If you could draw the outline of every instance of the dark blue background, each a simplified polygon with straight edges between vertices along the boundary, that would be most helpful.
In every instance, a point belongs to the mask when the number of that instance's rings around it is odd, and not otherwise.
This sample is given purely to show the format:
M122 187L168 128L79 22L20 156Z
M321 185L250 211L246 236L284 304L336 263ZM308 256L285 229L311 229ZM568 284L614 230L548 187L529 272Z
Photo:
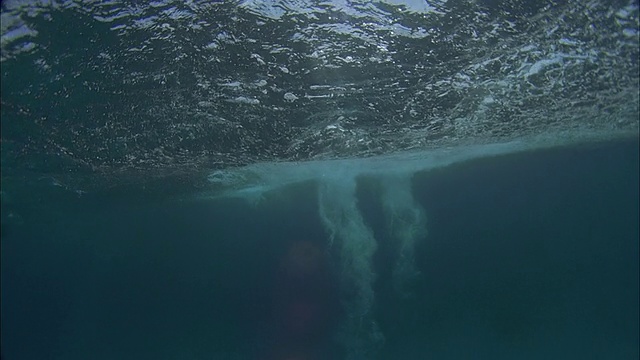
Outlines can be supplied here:
M417 245L416 258L421 277L414 284L412 297L402 298L392 291L391 278L393 247L387 236L374 179L360 179L358 194L362 211L380 243L374 261L377 272L375 313L386 339L380 359L637 359L639 355L639 276L638 141L633 140L482 159L413 176L414 194L427 212L428 236ZM2 359L264 359L272 345L273 291L282 259L291 243L304 239L325 247L326 236L318 218L315 185L310 182L267 197L257 208L237 200L197 202L162 201L162 197L147 198L131 193L88 194L82 197L51 194L33 194L41 200L27 204L3 202L2 265ZM325 334L328 348L317 357L338 358L343 354L332 334Z

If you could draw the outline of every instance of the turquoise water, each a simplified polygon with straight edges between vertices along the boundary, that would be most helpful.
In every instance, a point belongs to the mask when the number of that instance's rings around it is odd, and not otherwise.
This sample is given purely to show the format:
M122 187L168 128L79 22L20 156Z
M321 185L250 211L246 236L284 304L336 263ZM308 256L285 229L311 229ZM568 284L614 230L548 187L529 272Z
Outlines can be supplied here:
M479 359L638 359L638 307L639 37L640 15L638 1L347 0L181 1L6 0L0 4L1 245L1 359L237 359L262 360Z
M493 359L638 358L638 345L638 235L638 142L634 140L485 158L415 174L410 181L414 202L424 210L427 231L417 237L413 254L415 274L406 278L399 290L397 268L402 251L389 225L381 177L358 177L355 196L360 216L378 245L371 259L370 301L364 319L375 322L376 328L363 326L360 334L345 327L356 303L363 307L361 294L345 288L345 268L340 261L349 257L338 239L328 242L329 232L321 220L317 181L308 181L265 194L258 204L239 199L168 201L141 197L125 192L108 196L56 197L56 204L3 204L2 267L2 351L5 359L143 359L280 359L295 355L305 359L378 358ZM291 317L302 324L289 329ZM290 256L298 256L304 261L291 263Z

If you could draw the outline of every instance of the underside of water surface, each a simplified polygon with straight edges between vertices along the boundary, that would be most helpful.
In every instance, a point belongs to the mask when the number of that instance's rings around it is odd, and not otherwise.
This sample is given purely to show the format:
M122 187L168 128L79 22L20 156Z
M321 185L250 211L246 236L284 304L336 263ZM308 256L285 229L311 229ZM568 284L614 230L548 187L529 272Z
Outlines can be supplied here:
M546 135L555 143L583 138L594 139L638 135L638 5L636 1L396 1L162 1L143 4L114 1L9 1L2 2L2 181L8 187L27 182L32 186L56 184L71 191L88 191L122 185L151 183L156 179L178 179L198 187L210 171L266 162L319 160L373 156L403 151L497 143Z

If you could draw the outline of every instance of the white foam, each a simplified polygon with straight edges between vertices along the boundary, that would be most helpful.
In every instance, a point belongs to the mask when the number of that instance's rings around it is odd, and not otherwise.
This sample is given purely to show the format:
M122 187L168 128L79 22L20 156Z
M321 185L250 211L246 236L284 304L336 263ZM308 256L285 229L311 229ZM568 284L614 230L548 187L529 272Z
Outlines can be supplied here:
M301 162L274 162L256 163L241 167L213 171L208 178L212 188L200 194L198 198L239 197L256 198L267 192L290 185L310 181L349 181L360 176L388 176L409 175L417 172L426 171L474 159L552 147L565 146L576 143L600 141L615 138L638 136L637 132L633 133L625 132L556 132L504 142L486 144L468 145L401 152L373 157L307 161Z
M476 158L504 154L524 150L531 147L530 143L519 141L505 143L405 152L388 155L364 158L295 162L275 162L251 164L244 167L214 171L208 178L213 188L211 192L202 197L254 197L260 194L289 185L314 180L323 181L348 181L362 175L407 175L417 172L445 166L458 162Z

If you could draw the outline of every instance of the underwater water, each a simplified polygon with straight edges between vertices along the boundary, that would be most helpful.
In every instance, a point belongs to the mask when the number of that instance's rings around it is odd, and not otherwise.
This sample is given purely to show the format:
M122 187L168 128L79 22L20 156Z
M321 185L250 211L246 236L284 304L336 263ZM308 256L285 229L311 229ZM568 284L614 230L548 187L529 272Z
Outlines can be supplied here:
M39 205L3 204L2 265L2 348L4 359L292 359L419 359L531 359L602 358L633 359L638 357L639 206L639 163L637 139L480 158L413 174L402 180L363 175L350 181L310 180L267 191L257 203L240 198L169 200L126 192L66 198L62 190ZM10 210L14 219L5 219Z
M129 1L123 0L7 0L0 3L1 354L3 359L202 359L293 360L464 359L639 359L638 213L640 101L640 7L637 0L510 0L188 0Z

